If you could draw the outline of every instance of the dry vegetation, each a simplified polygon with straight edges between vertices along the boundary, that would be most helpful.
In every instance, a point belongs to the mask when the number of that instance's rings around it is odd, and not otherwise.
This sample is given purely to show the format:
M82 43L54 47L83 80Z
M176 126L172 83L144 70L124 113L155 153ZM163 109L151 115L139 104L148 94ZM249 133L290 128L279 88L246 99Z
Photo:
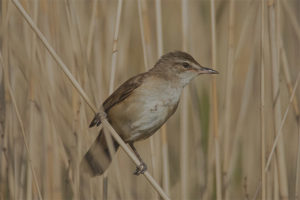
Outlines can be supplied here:
M180 108L162 129L150 139L137 143L137 148L148 165L149 171L172 199L293 199L300 198L300 140L299 107L300 89L296 87L299 81L300 64L299 53L300 31L300 2L289 0L271 0L267 1L251 0L175 0L131 0L127 1L91 0L24 0L20 2L97 108L114 88L130 77L151 67L161 54L175 50L185 50L194 56L202 65L215 68L221 73L217 76L201 76L185 89ZM0 199L161 199L143 176L132 176L135 166L123 150L119 151L105 176L87 180L81 180L78 165L83 155L97 135L98 129L88 129L89 122L93 117L94 113L69 81L11 1L2 0L0 6L0 159Z

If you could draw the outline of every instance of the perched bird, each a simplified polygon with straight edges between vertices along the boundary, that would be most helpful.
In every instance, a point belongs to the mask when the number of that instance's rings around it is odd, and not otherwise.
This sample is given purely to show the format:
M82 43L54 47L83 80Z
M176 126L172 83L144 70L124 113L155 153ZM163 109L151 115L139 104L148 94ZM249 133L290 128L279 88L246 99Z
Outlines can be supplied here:
M148 138L152 135L173 115L177 108L183 88L194 78L201 74L219 74L215 70L203 67L189 54L181 51L175 51L163 55L151 69L147 72L136 75L125 82L110 95L103 103L103 107L108 119L112 126L126 143L128 143L142 164L138 166L134 174L138 175L145 172L147 168L134 146L134 142ZM82 171L86 172L91 176L101 175L109 166L111 159L107 144L102 129L94 143L85 155L81 163L81 167ZM96 114L89 127L101 125L100 115ZM113 145L116 151L119 146L117 142L113 140Z

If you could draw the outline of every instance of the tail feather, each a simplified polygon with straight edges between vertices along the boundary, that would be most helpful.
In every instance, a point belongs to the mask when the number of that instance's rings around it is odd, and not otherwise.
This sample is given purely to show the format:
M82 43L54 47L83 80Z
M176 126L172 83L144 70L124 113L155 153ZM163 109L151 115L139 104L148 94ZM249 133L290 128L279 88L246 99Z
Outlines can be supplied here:
M106 142L104 134L102 129L91 147L85 155L81 162L80 166L81 170L83 173L87 173L91 176L94 177L92 176L102 175L109 166L111 162L112 158L111 158L107 143ZM119 145L116 141L112 138L115 151L118 149Z

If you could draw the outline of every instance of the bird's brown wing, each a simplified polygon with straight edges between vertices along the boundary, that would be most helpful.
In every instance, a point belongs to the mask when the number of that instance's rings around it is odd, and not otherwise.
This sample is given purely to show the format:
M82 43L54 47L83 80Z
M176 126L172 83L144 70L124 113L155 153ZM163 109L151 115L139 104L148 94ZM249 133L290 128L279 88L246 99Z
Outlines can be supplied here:
M127 97L131 95L134 90L140 86L147 75L146 73L142 73L144 74L140 74L131 78L125 82L118 88L105 100L103 104L104 110L107 114L112 107L126 99ZM99 114L96 114L89 127L92 127L96 125L99 126L101 123Z

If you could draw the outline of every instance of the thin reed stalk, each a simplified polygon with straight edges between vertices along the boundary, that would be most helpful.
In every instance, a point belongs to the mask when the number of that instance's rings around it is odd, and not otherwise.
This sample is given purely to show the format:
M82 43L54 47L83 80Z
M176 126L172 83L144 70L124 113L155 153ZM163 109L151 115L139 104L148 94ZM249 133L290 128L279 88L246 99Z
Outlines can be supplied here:
M280 184L280 196L284 199L288 198L288 184L287 180L286 169L283 138L279 136L281 136L282 128L280 128L281 121L281 105L280 101L279 72L279 61L278 36L279 32L278 27L278 18L276 18L275 7L275 2L273 2L269 7L270 37L271 58L272 68L272 91L274 107L274 120L276 137L269 157L265 169L266 172L270 164L271 158L274 152L276 144L278 142L277 155L276 153L277 159L278 169ZM277 0L276 6L280 6L279 5ZM277 12L278 14L278 9Z
M120 25L122 10L123 0L119 0L118 3L117 9L117 13L115 25L113 41L113 45L111 61L110 83L109 86L109 94L113 94L115 76L116 72L116 68L118 51L118 42ZM120 160L116 159L115 170L119 189L121 194L121 198L125 198L125 192L122 182L120 171L120 166L119 161ZM115 153L111 136L104 128L105 138L107 143L109 147L109 149L110 155L114 155ZM108 186L107 188L108 180L107 173L104 173L103 178L103 189L104 199L108 199L107 198Z
M254 14L258 7L257 6L253 1L248 1L248 3L246 6L248 7L248 11L244 21L242 25L241 32L238 38L238 41L236 47L235 54L234 56L235 60L240 57L242 50L243 47L244 49L244 44L251 35L251 31L249 31L249 27L251 27L252 23L250 22L255 23L257 15Z
M264 56L264 40L265 42L264 35L264 29L265 31L264 24L264 16L265 16L264 12L264 7L265 1L261 0L261 29L260 50L261 57L260 64L261 69L260 78L260 107L261 135L261 177L262 183L261 187L262 193L261 199L264 200L266 199L266 175L264 171L265 167L266 160L265 159L265 131L265 77Z
M216 78L215 75L212 79L212 97L213 117L213 132L214 136L215 156L215 160L216 180L216 196L217 200L221 200L222 198L222 186L221 169L220 154L219 135L218 110L216 82ZM215 9L215 0L210 0L211 22L211 41L212 43L211 48L212 64L212 68L215 69L216 67L217 56L216 53L216 30Z
M72 84L77 90L88 105L95 114L97 111L96 107L93 105L87 95L79 84L70 72L67 67L60 58L55 51L50 45L45 37L40 31L26 12L18 0L12 0L13 3L20 12L24 18L28 23L33 30L51 55L57 63L60 68L64 73ZM122 148L131 159L136 165L137 166L141 164L138 159L134 154L127 146L117 133L109 123L106 118L106 115L101 106L100 112L101 120L101 121L104 127L107 128L114 138L120 145ZM145 176L147 180L161 196L164 199L169 199L169 198L149 173L147 170L143 175Z
M188 123L189 119L188 110L188 90L184 90L183 92L181 106L180 127L180 134L181 132L180 139L181 137L180 144L180 166L181 188L181 199L188 199L188 190L189 186L188 177L188 157L187 155L189 154L188 149ZM182 11L181 9L182 15L182 47L183 51L187 51L188 45L187 47L188 33L188 22L189 18L188 17L188 1L186 0L182 0L181 5Z
M161 133L162 147L162 156L163 174L163 178L162 176L163 182L163 188L168 196L169 194L170 196L170 180L169 173L170 175L169 168L169 161L168 150L167 133L167 128L165 124L161 129Z
M137 1L138 5L138 10L139 22L139 26L141 35L142 43L144 65L146 70L150 69L149 68L148 62L147 49L147 45L148 47L147 43L149 43L145 40L147 40L145 36L145 29L144 24L143 13L142 4L143 4L142 0L139 0ZM146 24L145 25L146 27Z
M155 5L156 21L156 29L157 43L157 47L158 57L162 56L163 52L163 47L164 49L163 42L163 35L162 18L161 1L162 0L155 0Z
M162 177L163 183L163 188L168 196L169 194L170 196L170 186L169 167L169 162L168 149L167 130L166 124L164 124L161 129L162 158L163 173ZM163 52L163 39L162 20L161 1L162 0L157 0L155 1L156 21L156 28L157 42L157 46L158 58L162 56Z
M274 184L273 188L274 186L273 191L273 199L276 200L280 200L280 189L279 178L278 163L277 165L278 161L275 160L277 160L277 156L275 159L274 169L273 173L274 175L274 179L273 186Z
M294 199L298 200L299 199L300 191L299 186L300 188L300 182L299 184L300 180L300 121L298 117L297 121L298 135L298 142L297 146L298 144L297 157L296 167L295 186L295 194Z
M225 111L224 111L226 116L224 122L224 149L223 170L223 174L226 178L229 164L229 158L230 146L231 146L230 142L233 134L231 132L231 123L232 119L231 114L232 106L232 90L234 82L233 83L234 60L235 62L234 56L235 52L234 51L234 28L235 22L234 24L235 14L235 7L234 2L235 1L231 0L229 2L229 20L228 33L229 31L228 40L227 70L226 79L225 100ZM225 187L225 195L227 191L227 187Z
M95 26L96 22L96 18L98 5L98 0L93 0L92 5L93 3L92 8L93 6L92 12L92 16L90 22L88 35L87 44L87 48L86 46L87 52L87 61L90 62L91 55L92 49L92 44L94 33Z
M141 35L142 43L144 65L146 72L149 68L149 60L148 55L151 51L149 42L150 44L149 34L150 36L149 29L149 23L147 13L147 9L146 2L142 0L138 0L137 3L138 3L138 7L139 25ZM151 137L149 138L150 142L150 153L152 168L154 177L158 178L158 169L156 169L156 154L154 151L154 137Z
M117 44L118 44L119 31L120 27L120 23L122 10L123 0L118 0L117 14L116 18L113 41L113 46L111 62L111 69L110 78L109 91L110 95L113 91L113 89L115 77L116 66L117 62L118 48Z
M77 13L73 5L69 1L65 0L65 6L67 15L68 27L71 33L72 49L73 49L72 53L73 59L71 71L74 76L83 83L84 81L80 79L80 71L77 70L77 65L81 65L83 57L80 53L81 48L82 49L80 41L80 34L77 21L75 17ZM79 122L81 113L80 112L81 99L75 88L72 88L72 116L73 114L72 132L77 136L75 137L80 138L79 134L81 126ZM79 173L79 167L80 159L76 159L74 165L75 173L72 174L68 162L68 167L69 173L68 175L71 183L70 185L72 189L74 195L74 199L79 199ZM80 140L79 138L77 143L76 148L77 157L79 158L80 152ZM78 64L75 62L77 59Z
M34 107L35 107L34 103L36 100L36 96L35 91L36 89L35 84L35 79L34 75L33 70L31 70L31 74L29 94L29 106L28 110L29 114L29 118L28 125L29 123L28 132L28 145L30 149L28 150L32 153L33 151L33 137L34 117L35 110ZM26 186L27 184L26 193L26 199L33 199L32 188L32 175L31 170L29 167L27 170L27 179ZM35 56L37 47L36 46L36 40L35 35L31 35L31 53L30 51L31 55L30 54L31 59L34 64L32 65L36 65L35 62ZM33 11L34 9L33 19L36 23L37 20L38 12L38 2L34 4L34 6Z

